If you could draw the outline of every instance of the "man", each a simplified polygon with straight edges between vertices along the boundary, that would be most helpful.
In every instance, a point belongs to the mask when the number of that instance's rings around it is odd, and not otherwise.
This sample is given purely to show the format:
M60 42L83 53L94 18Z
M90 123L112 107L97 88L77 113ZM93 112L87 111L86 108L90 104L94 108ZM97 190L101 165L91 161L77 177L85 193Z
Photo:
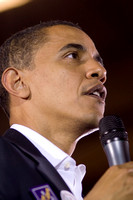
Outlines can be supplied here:
M98 126L99 120L103 117L105 104L106 92L104 85L106 78L106 72L98 52L89 36L81 30L78 26L68 22L57 21L53 21L34 26L18 33L14 35L3 44L0 50L1 88L1 104L9 117L9 121L11 128L1 137L0 142L0 200L16 200L20 199L24 200L39 199L73 199L82 200L82 195L81 182L85 173L85 169L84 165L76 166L74 161L70 156L74 150L78 138L95 130ZM116 199L129 200L133 198L133 179L132 175L133 166L132 162L127 164L110 168L86 197L85 200L114 200ZM115 187L119 184L119 189Z

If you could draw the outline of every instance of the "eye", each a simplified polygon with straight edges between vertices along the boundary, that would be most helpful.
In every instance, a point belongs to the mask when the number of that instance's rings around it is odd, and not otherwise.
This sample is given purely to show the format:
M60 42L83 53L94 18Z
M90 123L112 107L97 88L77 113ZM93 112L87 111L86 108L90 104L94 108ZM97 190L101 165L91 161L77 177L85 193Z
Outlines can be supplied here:
M98 55L96 57L95 55L95 60L101 64L103 66L104 66L102 58Z
M78 59L79 57L77 52L72 52L68 54L64 57L68 58L73 59Z

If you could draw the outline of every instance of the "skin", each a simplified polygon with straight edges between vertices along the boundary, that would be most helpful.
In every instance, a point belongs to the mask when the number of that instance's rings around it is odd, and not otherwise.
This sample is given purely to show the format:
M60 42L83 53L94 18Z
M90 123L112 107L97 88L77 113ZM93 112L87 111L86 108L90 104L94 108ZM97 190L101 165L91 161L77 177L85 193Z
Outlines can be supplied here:
M35 66L33 70L17 70L13 68L9 68L5 73L7 81L5 85L10 94L11 103L10 104L10 111L11 115L10 120L10 124L17 123L27 126L38 132L47 138L68 154L71 154L74 149L76 143L76 139L84 133L97 127L99 120L103 117L105 102L93 96L82 95L83 93L97 85L103 85L106 79L106 71L102 64L98 53L93 42L92 41L89 36L79 29L72 27L59 25L48 28L49 39L37 52L33 61ZM97 73L97 77L93 77L90 75Z
M96 184L94 187L88 194L84 199L85 200L132 200L133 198L133 162L129 162L122 165L114 166L110 167Z
M91 39L82 30L67 26L60 25L48 28L49 38L48 42L38 50L33 61L35 67L31 70L19 70L14 68L13 66L4 71L2 78L2 83L10 95L10 125L14 123L22 124L31 128L47 138L68 154L72 153L76 144L77 138L94 129L98 126L99 120L103 117L105 105L104 100L91 95L84 95L85 92L98 85L102 86L106 80L106 71L101 62L97 51ZM133 161L119 166L110 167L84 199L85 200L133 200Z

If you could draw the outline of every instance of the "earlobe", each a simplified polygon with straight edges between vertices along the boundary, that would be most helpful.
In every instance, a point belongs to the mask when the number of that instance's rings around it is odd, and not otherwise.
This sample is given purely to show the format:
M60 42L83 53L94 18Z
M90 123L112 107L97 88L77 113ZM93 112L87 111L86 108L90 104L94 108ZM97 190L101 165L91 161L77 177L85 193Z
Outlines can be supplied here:
M1 80L3 85L5 88L9 93L10 94L21 98L26 99L30 96L30 90L28 86L25 82L23 77L23 72L15 68L11 67L12 68L7 68L3 73L2 78Z

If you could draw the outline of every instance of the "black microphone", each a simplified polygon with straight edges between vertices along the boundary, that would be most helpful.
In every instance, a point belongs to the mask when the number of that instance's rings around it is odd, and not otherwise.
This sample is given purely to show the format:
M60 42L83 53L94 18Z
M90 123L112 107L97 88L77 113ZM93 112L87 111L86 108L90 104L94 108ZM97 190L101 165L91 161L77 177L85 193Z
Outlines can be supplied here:
M128 135L125 129L123 122L118 115L112 115L110 116L106 116L100 120L99 125L99 130L101 143L108 160L109 166L122 164L126 162L130 161L129 145L128 140Z

